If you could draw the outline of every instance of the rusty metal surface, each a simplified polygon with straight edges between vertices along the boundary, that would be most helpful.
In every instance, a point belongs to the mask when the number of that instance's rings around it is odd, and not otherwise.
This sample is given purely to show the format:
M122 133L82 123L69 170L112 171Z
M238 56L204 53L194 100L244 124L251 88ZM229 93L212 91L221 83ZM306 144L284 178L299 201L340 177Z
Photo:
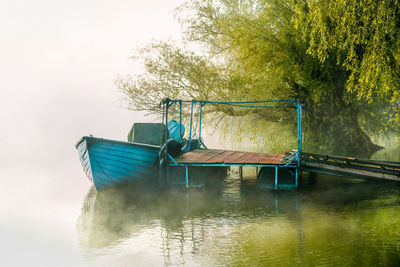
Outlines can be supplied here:
M287 163L281 160L285 157L285 155L273 154L246 152L212 149L198 149L193 151L186 153L175 158L176 161L181 164L231 164L266 165L270 164L279 165L283 165Z

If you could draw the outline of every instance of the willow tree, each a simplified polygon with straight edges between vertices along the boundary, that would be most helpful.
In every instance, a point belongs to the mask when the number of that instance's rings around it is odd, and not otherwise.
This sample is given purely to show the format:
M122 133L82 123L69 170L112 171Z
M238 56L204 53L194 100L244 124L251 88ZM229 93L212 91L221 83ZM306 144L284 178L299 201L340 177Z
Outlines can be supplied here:
M230 101L291 98L300 98L305 106L305 133L307 137L306 150L339 154L369 154L378 148L363 130L371 130L365 127L373 122L377 129L396 129L397 122L392 119L399 115L394 108L398 104L396 92L390 100L376 88L366 89L380 96L379 98L366 98L359 94L355 86L361 83L353 77L358 77L354 70L346 65L346 48L337 46L328 46L320 51L317 42L327 37L318 37L318 33L325 34L315 24L324 24L316 18L324 16L311 8L315 6L323 7L319 0L314 6L305 2L297 3L292 1L270 0L259 1L243 0L205 0L188 2L177 10L177 16L184 27L188 44L194 44L201 49L200 53L177 47L170 43L154 43L139 51L139 59L143 60L146 71L141 75L123 77L117 80L118 87L130 98L131 109L158 112L156 104L162 97L189 98ZM267 112L256 109L259 120L279 121L295 126L295 118L292 113L280 110ZM234 109L222 109L216 106L209 112L222 112L230 116L240 116L244 114ZM385 123L391 119L381 120L385 117L392 118L391 124ZM390 87L393 92L399 89Z
M368 104L359 114L365 130L372 132L378 130L399 132L400 120L400 3L396 0L375 1L371 0L356 0L344 1L340 0L328 1L306 0L308 1L296 1L296 14L294 18L298 30L302 31L308 45L307 53L312 55L322 62L329 60L336 60L336 63L348 72L348 77L345 84L346 92L349 96L348 101L358 101L363 105Z

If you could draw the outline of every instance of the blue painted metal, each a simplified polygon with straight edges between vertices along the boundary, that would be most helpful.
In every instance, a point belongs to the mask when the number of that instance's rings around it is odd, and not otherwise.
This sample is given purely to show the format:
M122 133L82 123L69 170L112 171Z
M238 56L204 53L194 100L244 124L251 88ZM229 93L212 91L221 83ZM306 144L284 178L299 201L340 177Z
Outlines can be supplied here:
M178 166L183 167L187 165L191 166L200 167L220 167L237 166L258 167L268 167L289 168L298 168L297 164L294 164L293 161L297 159L299 153L295 152L290 156L283 159L290 160L284 164L276 164L270 163L271 164L244 163L216 163L212 162L208 163L179 163L174 159L171 164L170 162L168 166Z
M201 145L202 145L204 149L208 149L206 145L204 144L202 139L199 139L199 143L201 143Z
M180 121L179 121L182 126L182 101L179 101L179 110L180 114L179 115ZM181 127L180 129L180 137L179 141L182 142L182 136Z
M158 154L160 147L151 145L119 141L87 136L83 136L76 146L79 153L81 163L86 174L93 183L96 189L100 190L110 186L138 181L150 180L156 178L156 168L158 161Z
M168 100L166 100L165 107L166 110L165 115L165 125L168 125ZM168 129L166 126L165 133L165 141L169 140L168 139ZM166 146L166 155L169 155L168 154L168 146ZM167 160L167 156L166 156L166 160Z
M286 166L291 165L294 160L298 160L299 158L299 152L297 151L295 151L289 156L282 159L287 160L289 161L286 164Z
M290 165L286 165L266 164L248 164L236 163L232 163L224 164L226 163L221 164L203 163L197 163L183 164L178 163L178 164L173 163L169 163L169 166L179 166L183 167L187 165L191 166L202 167L221 167L236 166L255 167L269 167L288 168L297 168L297 165L294 164Z
M185 176L186 180L185 178L186 184L185 183L187 189L189 186L189 180L188 169L188 165L185 165L185 170L186 178Z
M169 153L168 156L172 161L174 164L178 165L178 163Z
M182 120L182 103L191 103L190 125L189 138L189 152L190 150L190 142L192 137L193 121L193 113L194 105L200 104L199 125L199 146L202 145L206 150L207 148L201 138L202 112L203 106L207 104L216 104L227 105L235 107L258 108L295 108L297 112L297 125L298 130L297 134L298 144L298 149L287 158L288 162L284 165L264 164L253 165L249 164L209 164L205 163L201 164L179 164L173 159L172 163L168 163L167 166L181 166L187 168L190 166L201 166L205 167L216 166L222 167L233 166L271 167L275 167L275 188L292 188L298 186L298 170L300 166L300 155L302 148L302 105L299 99L268 100L256 101L248 101L224 102L216 101L194 100L172 100L168 99L166 106L166 123L168 123L167 119L168 117L168 108L175 103L179 103L180 107L180 123ZM278 168L296 168L295 184L278 184ZM272 103L277 103L280 102L288 102L292 104L292 106L283 106L255 105L253 104ZM292 164L297 159L297 165ZM186 173L187 179L188 181L188 173Z
M302 105L300 102L300 100L297 100L296 106L297 110L298 126L298 151L297 151L300 156L302 149ZM300 167L300 160L298 160L298 164Z
M195 103L194 99L191 103L191 110L190 125L189 140L189 151L191 151L191 142L192 130L193 114L193 108Z
M165 171L166 179L167 181L169 177L168 154L168 147L166 144L165 149L165 163L166 161L165 167ZM165 125L167 125L168 121L168 112L169 102L170 100L168 98L163 101L163 111L165 107ZM168 138L168 129L166 126L165 133L165 139L167 142Z
M199 117L200 117L199 120L199 140L198 147L196 148L200 148L201 142L202 144L201 139L201 131L202 115L202 109L203 105L201 103L200 105L200 109L199 114L200 112Z
M266 103L285 102L289 102L294 103L298 100L292 99L282 99L280 100L268 100L250 101L235 101L227 102L215 101L197 100L171 100L172 103L181 101L183 103L189 103L194 102L199 103L203 103L222 104L228 105L233 104L247 104Z

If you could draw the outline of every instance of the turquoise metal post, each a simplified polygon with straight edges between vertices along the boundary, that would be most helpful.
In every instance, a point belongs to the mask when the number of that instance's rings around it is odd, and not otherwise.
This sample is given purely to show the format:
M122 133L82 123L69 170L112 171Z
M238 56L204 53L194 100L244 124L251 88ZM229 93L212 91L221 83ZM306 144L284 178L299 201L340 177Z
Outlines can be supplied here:
M168 121L168 113L169 103L168 99L166 99L165 108L166 109L165 113L165 156L166 174L166 180L168 183L169 177L169 167L168 160L169 162L168 155L168 147L166 144L167 144L168 136L168 127L167 129Z
M298 186L298 173L300 168L301 162L302 143L302 105L300 99L298 99L297 102L298 123L298 144L297 167L296 172L295 183L296 189Z
M302 105L300 102L300 154L302 151L302 141L303 137L302 124L302 119L303 121L302 114Z
M168 136L168 131L167 127L168 123L168 111L169 105L167 100L166 99L165 108L165 142L167 142ZM167 150L165 151L167 152ZM165 154L167 155L167 153Z
M179 100L179 105L180 113L179 117L180 115L180 142L182 142L182 100Z
M298 122L298 153L300 154L302 150L302 105L300 101L300 99L297 100L297 104Z
M200 101L200 105L199 118L200 116L199 121L199 140L197 148L200 148L201 140L201 131L202 115L202 107L203 105Z
M274 183L275 189L277 189L278 183L278 167L275 167L275 185Z
M185 183L186 181L186 188L189 188L189 184L188 169L188 165L185 165L186 180Z
M189 141L189 145L188 147L190 152L191 148L191 143L192 129L193 113L193 107L195 102L196 101L192 100L191 106L191 110L190 125Z

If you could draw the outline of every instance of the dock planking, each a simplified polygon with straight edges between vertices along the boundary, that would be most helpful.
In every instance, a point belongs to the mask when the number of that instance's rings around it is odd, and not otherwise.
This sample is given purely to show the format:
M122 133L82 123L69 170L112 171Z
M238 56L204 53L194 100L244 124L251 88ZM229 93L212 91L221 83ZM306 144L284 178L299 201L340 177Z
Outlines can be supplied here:
M284 165L288 162L284 159L285 155L248 152L214 149L197 149L179 156L174 159L179 164L224 164L228 165L232 164L255 165Z
M400 162L396 162L380 161L350 157L343 157L303 152L301 156L301 170L311 172L340 176L350 176L362 178L372 178L372 179L400 181Z

